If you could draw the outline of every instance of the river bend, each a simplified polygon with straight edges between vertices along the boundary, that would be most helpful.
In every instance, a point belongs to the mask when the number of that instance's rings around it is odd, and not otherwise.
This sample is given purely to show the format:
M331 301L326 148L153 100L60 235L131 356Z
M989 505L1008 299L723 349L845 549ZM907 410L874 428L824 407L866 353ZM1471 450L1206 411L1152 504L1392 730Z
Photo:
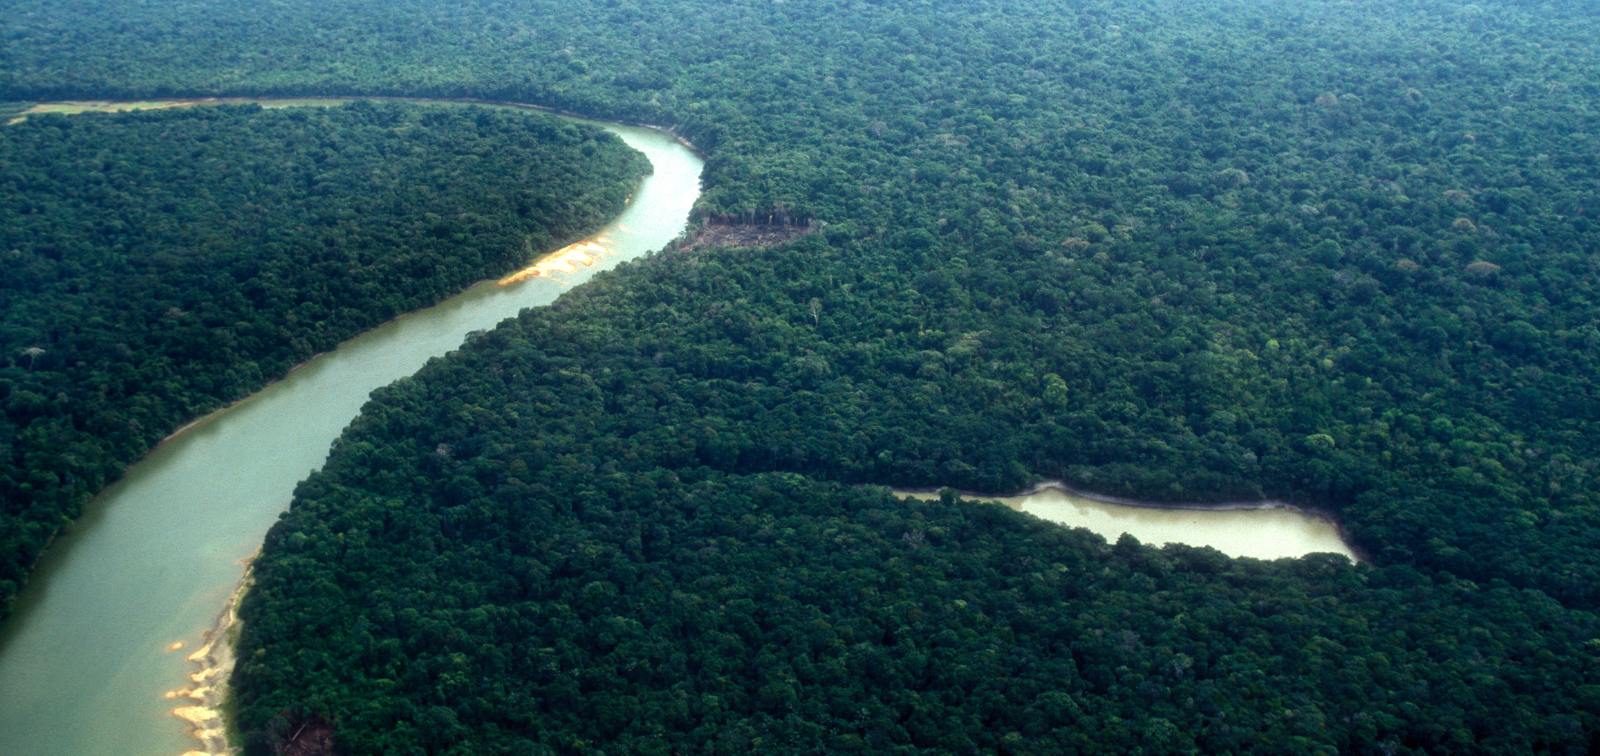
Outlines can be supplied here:
M618 263L661 248L682 233L698 194L702 160L685 144L658 129L592 122L618 135L654 165L621 215L594 237L542 260L538 275L508 286L486 281L438 305L400 317L315 358L249 398L203 418L159 446L89 504L84 515L47 550L0 635L0 753L29 755L178 754L196 746L188 725L171 714L186 702L166 695L191 685L189 656L224 607L268 528L289 505L295 485L322 464L332 443L376 389L419 370L428 359L455 350L472 331L489 329L525 308L550 304L565 290ZM38 107L34 113L118 109L116 103L63 103ZM270 107L338 104L338 100L249 100ZM245 100L141 102L143 108Z

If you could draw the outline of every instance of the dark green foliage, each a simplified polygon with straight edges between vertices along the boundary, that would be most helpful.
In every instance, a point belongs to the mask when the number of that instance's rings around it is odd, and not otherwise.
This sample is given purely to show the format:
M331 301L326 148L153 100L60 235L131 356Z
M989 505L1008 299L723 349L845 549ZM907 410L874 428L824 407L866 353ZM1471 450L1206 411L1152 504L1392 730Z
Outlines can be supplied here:
M793 473L726 473L805 458L808 429L827 447L831 421L794 408L818 398L804 389L772 390L761 376L694 381L673 365L681 353L628 316L678 321L662 297L692 289L668 270L712 268L669 257L627 271L476 339L453 357L379 392L267 539L243 613L242 662L234 678L242 728L265 750L282 712L313 711L331 719L346 753L513 753L601 749L623 752L954 751L1312 751L1583 749L1600 699L1595 616L1499 581L1484 585L1401 566L1355 568L1331 555L1266 563L1178 546L1158 551L1053 526L994 505L897 501L880 488L844 486Z
M185 421L247 394L314 353L402 312L438 301L476 280L515 268L538 250L552 249L600 225L619 209L648 163L608 134L541 115L490 110L359 104L346 107L271 111L252 106L118 115L42 116L0 130L0 501L0 618L47 540L124 467Z
M834 322L833 348L917 350L923 363L971 334L980 349L938 365L896 365L909 378L962 389L927 402L1005 400L977 431L997 440L1051 373L1068 381L1070 401L1042 418L1046 446L1017 440L1038 462L992 446L938 474L893 474L895 481L976 486L1020 482L1024 468L1111 492L1174 498L1278 494L1341 510L1364 547L1387 558L1533 585L1590 605L1600 584L1600 501L1596 501L1598 331L1593 323L1600 122L1592 107L1599 20L1580 3L1544 2L1493 13L1449 0L1416 0L1378 12L1350 4L1227 0L1197 11L1181 3L932 3L920 9L858 2L707 3L690 0L589 4L530 0L442 5L415 0L228 6L175 2L153 7L13 0L17 21L0 76L0 98L221 93L461 95L529 100L619 118L675 125L709 152L704 211L738 217L778 210L828 222L827 239L853 256L843 267L883 276L861 322ZM794 282L827 302L861 297L810 273ZM84 34L96 44L61 46Z
M929 3L484 0L145 6L11 1L0 97L381 93L502 97L675 126L708 151L704 214L811 218L821 230L782 250L674 254L622 271L482 347L503 350L503 376L427 377L378 403L268 543L245 649L269 652L239 672L245 726L260 736L279 713L325 713L353 750L492 747L528 737L550 747L695 748L726 734L722 749L849 747L1007 748L1010 729L1050 750L1078 732L1133 735L1089 744L1106 750L1239 749L1585 749L1596 731L1595 614L1600 602L1600 365L1593 292L1600 288L1600 116L1594 107L1600 20L1589 3L1335 2L1120 0ZM872 518L915 516L841 481L1011 488L1044 474L1110 493L1177 499L1280 496L1337 510L1380 569L1219 562L1214 555L1104 547L1003 516L928 506L916 511L963 537L917 548L929 576L889 563L905 531L871 530ZM1043 590L1014 557L1111 571ZM961 661L998 680L1000 702L968 700L966 678L925 678ZM941 666L886 649L892 625L949 654ZM657 616L678 591L706 625L683 628ZM986 635L950 618L953 596L984 608ZM1166 638L1199 671L1175 675L1152 646ZM413 403L443 385L473 386L442 408ZM1021 660L985 658L983 643L998 636ZM903 600L953 628L896 615ZM644 731L616 721L645 700ZM821 650L792 652L818 620ZM783 670L800 658L845 671ZM430 689L455 672L473 687ZM705 566L675 558L686 542Z

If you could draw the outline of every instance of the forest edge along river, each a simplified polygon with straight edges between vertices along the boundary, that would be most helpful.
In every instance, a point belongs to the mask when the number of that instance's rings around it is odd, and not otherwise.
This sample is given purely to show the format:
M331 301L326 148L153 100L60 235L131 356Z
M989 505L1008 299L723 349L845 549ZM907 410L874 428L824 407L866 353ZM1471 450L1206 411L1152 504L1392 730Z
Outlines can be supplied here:
M663 129L600 122L532 105L459 99L359 98L211 98L136 102L82 101L39 104L23 115L252 103L267 107L330 106L367 99L438 105L482 105L543 111L606 128L649 157L653 168L620 216L594 237L544 255L516 274L479 284L435 306L407 314L319 355L248 398L182 427L100 495L46 553L0 637L0 732L8 753L176 753L199 743L209 752L228 750L219 707L227 674L234 611L248 579L246 563L290 500L296 484L323 462L330 446L375 389L417 371L429 358L455 350L472 331L488 329L527 307L543 305L600 270L662 248L682 234L699 191L700 160L690 144ZM1089 527L1114 542L1121 531L1153 544L1173 541L1214 546L1229 555L1271 557L1330 551L1355 559L1331 518L1269 502L1177 508L1086 495L1052 482L1011 497L962 493L965 498L1000 502L1063 524ZM1277 551L1238 547L1218 537L1226 532L1281 546ZM937 499L936 491L896 491L898 495Z
M520 280L486 280L438 304L399 317L304 363L250 397L182 427L98 495L46 551L0 635L0 752L25 754L175 753L226 749L217 706L225 673L217 657L228 653L226 629L248 560L291 499L295 485L323 463L331 445L374 390L418 371L428 360L457 348L470 333L492 328L528 307L545 305L599 271L664 247L682 233L698 195L702 162L689 144L664 130L558 115L608 129L650 160L652 167L621 214L591 238L532 260ZM130 102L138 108L255 103L266 107L331 106L355 100L386 99L433 105L474 104L547 111L519 104L393 98L225 99ZM36 105L29 113L123 110L112 101Z

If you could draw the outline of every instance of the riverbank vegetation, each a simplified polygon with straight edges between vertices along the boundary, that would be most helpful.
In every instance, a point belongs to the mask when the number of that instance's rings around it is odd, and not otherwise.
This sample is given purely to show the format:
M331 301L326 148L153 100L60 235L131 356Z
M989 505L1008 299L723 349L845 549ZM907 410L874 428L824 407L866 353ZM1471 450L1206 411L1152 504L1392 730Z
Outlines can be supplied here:
M1486 9L1452 0L1416 0L1379 7L1332 2L1090 3L604 2L284 4L196 10L24 1L0 82L0 99L187 94L396 94L500 97L673 126L708 151L704 217L809 221L817 230L771 250L697 249L626 267L470 350L489 373L456 374L448 364L383 395L268 541L251 599L239 685L242 723L264 747L286 723L327 720L353 750L519 745L687 748L728 732L727 750L834 746L1022 749L1059 728L1159 734L1145 748L1586 749L1600 729L1595 611L1599 604L1600 337L1591 294L1600 284L1600 117L1593 107L1599 22L1584 4L1559 0ZM1276 497L1335 511L1374 566L1231 563L1192 550L1107 547L1003 514L890 504L858 483L1010 490L1045 476L1107 493L1176 500ZM960 664L999 684L994 700L969 699ZM647 731L597 725L642 702ZM982 634L948 616L958 601L982 609ZM663 602L681 602L695 622L662 619ZM67 56L60 40L94 38Z
M660 323L694 319L634 293L680 266L668 256L526 314L376 395L268 537L242 615L241 662L234 680L248 751L267 753L310 719L332 723L341 752L715 751L1150 752L1278 750L1556 750L1585 743L1595 699L1597 621L1538 592L1397 566L1352 568L1341 555L1264 563L1183 546L1157 550L1054 526L999 506L898 500L881 487L851 486L789 472L726 472L748 455L751 468L774 467L766 452L827 434L823 418L795 414L818 397L803 387L777 388L775 378L700 380L663 358ZM733 410L756 418L722 424Z
M250 106L112 115L38 116L0 129L0 496L0 618L46 542L127 465L186 421L255 390L306 358L395 315L433 303L481 278L503 273L598 227L619 211L648 164L609 134L540 115L490 110L360 104L339 108L272 111Z

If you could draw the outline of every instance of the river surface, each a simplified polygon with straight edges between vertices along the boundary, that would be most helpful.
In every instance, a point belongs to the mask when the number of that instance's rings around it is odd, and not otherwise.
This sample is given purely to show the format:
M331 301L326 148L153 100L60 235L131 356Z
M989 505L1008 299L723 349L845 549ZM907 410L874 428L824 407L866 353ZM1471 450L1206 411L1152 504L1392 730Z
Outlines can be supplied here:
M1089 529L1114 544L1124 532L1151 546L1173 543L1212 547L1229 556L1268 559L1303 556L1313 553L1337 553L1357 562L1357 555L1343 539L1335 522L1304 510L1268 502L1211 508L1139 505L1091 497L1055 484L1046 484L1024 494L1000 497L962 493L963 499L999 502L1012 508L1052 522ZM895 491L898 495L937 500L939 494L922 491Z
M188 657L227 604L249 558L290 501L295 485L322 464L333 441L356 415L373 390L417 371L427 360L457 348L469 332L489 329L527 307L546 305L599 270L661 248L681 233L698 194L702 162L688 147L662 131L600 123L650 159L653 167L621 215L593 238L545 259L536 275L508 285L486 281L434 307L408 314L346 342L236 405L203 418L159 446L87 506L85 516L60 536L45 554L0 635L0 755L179 754L197 746L187 725L171 713L188 702L168 698L167 693L190 686ZM38 111L73 112L108 108L106 103L42 106ZM268 106L332 104L336 101L262 100Z

